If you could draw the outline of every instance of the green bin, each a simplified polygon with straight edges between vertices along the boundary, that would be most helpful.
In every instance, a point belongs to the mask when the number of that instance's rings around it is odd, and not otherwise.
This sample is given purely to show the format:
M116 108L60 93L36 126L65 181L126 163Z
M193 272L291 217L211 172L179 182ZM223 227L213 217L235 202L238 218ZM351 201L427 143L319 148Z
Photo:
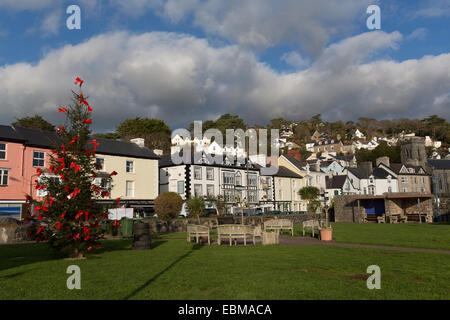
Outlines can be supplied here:
M132 219L123 218L120 222L122 236L127 237L132 237L133 235L133 228L134 220Z

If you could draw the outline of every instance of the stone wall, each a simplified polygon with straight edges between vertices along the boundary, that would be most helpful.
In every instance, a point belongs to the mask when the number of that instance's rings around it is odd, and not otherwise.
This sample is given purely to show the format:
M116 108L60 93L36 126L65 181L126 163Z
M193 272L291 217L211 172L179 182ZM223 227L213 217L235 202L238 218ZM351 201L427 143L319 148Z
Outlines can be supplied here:
M27 240L27 230L28 226L23 226L20 221L13 218L0 218L0 244L5 244L24 241Z
M145 223L149 223L150 227L151 233L157 234L181 232L185 232L187 224L198 224L198 219L175 219L167 221L157 220L144 220ZM303 221L317 219L325 219L325 214L294 214L292 215L280 215L274 216L278 219L288 219L293 221L294 225L303 223ZM264 216L249 216L244 218L244 224L256 226L263 224L264 220ZM201 218L200 220L202 225L208 226L211 229L217 229L217 219L214 217L210 218ZM240 224L242 218L238 216L233 216L234 224Z
M355 199L355 196L349 195L334 196L335 217L334 222L358 222L360 218L362 222L363 213L366 212L362 201L360 202L359 215L358 217L358 205Z

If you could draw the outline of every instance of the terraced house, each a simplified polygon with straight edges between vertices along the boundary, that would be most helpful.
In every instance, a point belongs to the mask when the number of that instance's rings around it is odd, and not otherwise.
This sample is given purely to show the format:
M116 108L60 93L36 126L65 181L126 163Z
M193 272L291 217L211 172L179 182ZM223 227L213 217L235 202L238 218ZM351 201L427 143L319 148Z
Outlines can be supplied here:
M55 133L26 128L0 125L0 216L8 216L25 219L30 209L25 202L25 196L30 194L33 198L40 199L45 195L46 190L36 190L34 181L38 178L36 171L39 167L45 175L59 180L59 176L49 175L46 169L50 166L50 155L52 147L59 141ZM118 174L112 178L111 186L102 185L106 188L111 188L110 198L98 201L104 204L113 204L117 198L121 197L121 204L135 208L139 211L152 211L154 200L158 194L158 157L151 151L143 146L142 141L138 140L139 144L128 142L100 139L96 139L99 144L96 154L96 161L104 167L99 172L95 183L101 186L101 177L115 170Z
M222 196L227 206L227 213L231 213L232 209L235 205L238 197L247 201L250 208L257 208L260 199L259 192L260 177L259 166L247 160L244 165L237 162L230 162L224 157L223 164L219 164L209 161L207 157L201 158L200 162L195 162L193 153L189 164L175 164L172 160L171 155L166 156L161 159L159 164L160 172L160 193L165 192L177 192L185 200L191 197L215 197Z

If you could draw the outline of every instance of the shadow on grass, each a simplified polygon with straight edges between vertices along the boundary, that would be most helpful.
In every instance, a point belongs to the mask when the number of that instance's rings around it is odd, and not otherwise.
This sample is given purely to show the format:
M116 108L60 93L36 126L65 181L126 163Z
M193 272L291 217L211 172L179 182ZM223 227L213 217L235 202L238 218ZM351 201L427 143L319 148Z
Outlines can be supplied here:
M38 262L64 259L68 256L52 249L45 243L24 243L22 244L16 244L0 245L0 271ZM106 252L131 249L131 240L108 240L106 241L102 241L102 248L98 249L87 255L88 259L101 258L96 255Z
M147 281L142 285L136 289L131 293L123 298L123 300L128 300L139 293L140 292L147 287L161 276L172 268L177 264L186 258L190 255L195 251L200 249L203 246L200 244L195 244L188 252L179 257L164 269Z

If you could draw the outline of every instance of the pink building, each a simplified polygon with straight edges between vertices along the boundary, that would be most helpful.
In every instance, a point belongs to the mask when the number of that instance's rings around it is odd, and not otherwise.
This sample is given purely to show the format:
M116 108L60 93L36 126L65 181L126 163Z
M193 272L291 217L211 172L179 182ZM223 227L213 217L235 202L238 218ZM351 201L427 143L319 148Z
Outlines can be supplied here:
M35 134L30 140L28 134L32 132L22 128L15 128L8 126L0 126L0 217L6 217L24 218L26 212L28 207L25 200L26 195L30 195L34 198L40 198L42 191L35 190L35 180L38 179L36 170L39 168L43 169L49 167L49 159L50 149L41 141L42 137L37 137Z

